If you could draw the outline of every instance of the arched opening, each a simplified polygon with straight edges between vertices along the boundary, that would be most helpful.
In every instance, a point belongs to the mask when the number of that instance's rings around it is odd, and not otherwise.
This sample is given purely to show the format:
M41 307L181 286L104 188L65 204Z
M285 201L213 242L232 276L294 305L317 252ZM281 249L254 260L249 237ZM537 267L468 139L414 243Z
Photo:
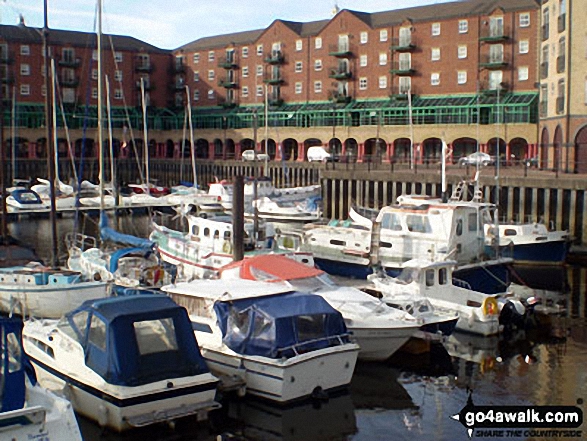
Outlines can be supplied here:
M488 154L496 158L496 162L498 159L502 162L499 163L503 165L506 158L506 144L504 140L500 138L491 138L487 144L488 148Z
M96 156L95 151L95 143L93 139L85 138L77 139L74 143L74 153L76 158L88 158Z
M181 157L186 158L190 158L191 156L191 142L187 139L181 139L179 143L179 151L178 155L181 159Z
M459 159L477 151L478 149L478 141L472 138L464 137L463 138L459 138L453 141L452 145L453 153L452 155L454 163L458 162Z
M585 126L580 129L575 138L575 173L587 173L587 126Z
M521 138L515 138L510 141L510 160L514 166L515 165L521 163L524 159L528 159L528 143L525 139Z
M226 159L235 159L236 154L235 153L235 144L234 140L230 138L226 140L225 153L225 155Z
M223 148L224 146L222 140L221 140L217 138L213 140L214 151L212 160L213 159L223 159Z
M353 163L357 161L358 157L358 143L354 138L350 138L344 141L344 161L346 162Z
M175 146L174 142L170 139L165 140L165 153L164 151L165 158L174 158L175 156Z
M295 161L298 157L298 143L295 139L287 138L282 143L282 160L290 160Z
M270 139L267 139L267 147L265 147L265 142L264 138L261 142L261 153L267 153L271 159L275 159L276 155L276 142L272 138L268 138Z
M553 167L556 172L561 169L562 150L563 136L562 130L560 125L556 127L554 136L553 147Z
M541 135L541 139L540 146L541 151L540 153L541 161L540 168L546 168L548 163L548 155L549 135L548 130L547 128L543 128Z
M323 144L321 140L315 138L311 138L304 141L304 150L303 155L304 153L304 158L307 159L307 152L310 147L317 146L322 146Z
M195 150L195 154L196 158L205 159L209 158L209 144L207 140L202 138L201 138L196 141Z
M400 163L410 163L411 153L411 140L407 138L399 138L394 141L394 149L393 162Z
M423 152L423 161L425 164L432 163L437 163L441 162L442 150L442 140L439 138L429 138L424 140L422 144Z
M336 160L342 156L342 143L340 139L336 138L331 138L328 144L330 154L331 154L333 159Z
M58 138L57 140L57 144L56 151L59 158L66 158L70 157L69 150L67 139L63 138Z
M36 147L35 152L36 158L46 158L47 154L47 139L45 138L39 138L36 143Z
M377 138L371 138L366 141L364 145L364 156L363 160L366 162L373 162L380 163L382 162L382 158L387 157L387 144L385 140L379 137Z
M26 138L18 137L7 140L6 156L8 158L28 158L29 154L28 144L28 140Z

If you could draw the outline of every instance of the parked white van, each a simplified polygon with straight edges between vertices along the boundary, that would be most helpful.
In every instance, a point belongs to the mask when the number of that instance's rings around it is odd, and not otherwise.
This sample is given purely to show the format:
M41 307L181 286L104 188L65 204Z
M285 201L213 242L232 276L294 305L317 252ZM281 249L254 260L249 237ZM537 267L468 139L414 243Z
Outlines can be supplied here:
M255 156L257 161L263 161L268 160L270 159L268 155L264 153L256 152L256 156L254 151L252 150L246 150L242 152L241 157L243 161L253 161L255 160Z
M320 146L315 146L309 148L307 152L307 158L309 162L326 162L330 161L332 157L331 154L326 151L324 147Z

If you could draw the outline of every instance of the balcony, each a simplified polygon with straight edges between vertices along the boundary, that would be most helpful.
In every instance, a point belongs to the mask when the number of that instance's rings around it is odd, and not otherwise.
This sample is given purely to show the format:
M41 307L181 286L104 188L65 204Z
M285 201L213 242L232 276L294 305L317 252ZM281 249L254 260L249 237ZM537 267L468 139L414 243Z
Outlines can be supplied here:
M557 21L558 27L558 32L560 33L565 31L566 27L566 14L564 13L560 15L559 16Z
M0 51L0 64L6 64L6 65L14 63L15 59L13 54L12 51L9 51L4 50Z
M548 76L549 67L549 63L548 62L544 62L540 64L540 79L546 79Z
M13 84L15 81L14 75L12 74L6 74L0 77L0 82L4 84Z
M392 39L392 43L391 48L393 51L400 52L410 52L416 49L417 45L415 41L413 36L408 36L410 37L394 38Z
M237 88L238 85L236 79L232 78L222 78L218 80L218 86L228 89L232 89Z
M544 41L548 40L549 36L549 24L547 23L545 24L543 24L541 28L541 33L542 41Z
M342 58L347 58L352 57L353 53L351 48L349 44L335 44L329 46L329 55Z
M273 65L283 64L285 60L283 53L280 51L271 51L265 56L264 61L266 63Z
M497 84L488 81L480 84L480 92L485 95L492 96L502 96L506 94L510 89L508 82L504 82Z
M414 98L416 94L414 87L396 86L392 86L389 97L393 100L401 101L408 100L409 97Z
M278 85L283 83L284 79L282 75L280 74L274 74L270 75L265 75L263 81L265 83L271 85Z
M491 26L482 28L480 34L479 39L481 42L492 43L501 43L506 41L510 39L510 33L509 29L503 26Z
M329 78L332 78L338 80L348 80L352 78L352 74L349 70L341 69L337 67L336 68L332 68L330 69Z
M396 61L392 63L392 68L390 69L390 73L400 76L410 76L415 74L416 70L414 66L411 62Z
M72 87L77 87L79 84L79 78L71 77L60 77L59 80L59 85L63 87L74 88Z
M70 68L76 68L80 66L81 64L81 59L79 58L65 57L58 61L58 65L61 67Z
M565 100L564 96L560 96L556 98L556 113L559 114L564 114Z
M566 59L565 55L562 55L557 57L557 73L561 73L565 72L566 64Z
M490 55L482 55L480 58L479 67L491 70L492 69L500 69L508 65L509 61L508 57L504 54L500 54L496 55L488 54Z
M135 71L141 73L152 73L153 71L153 66L150 62L140 61L135 66Z
M217 67L225 69L234 69L238 68L238 64L234 55L230 56L228 56L219 58L217 65Z
M149 82L151 81L143 81L143 86L145 91L150 91L154 90L154 86ZM185 88L185 83L175 83L174 88L177 91L183 91ZM136 81L136 88L137 90L141 90L141 81L139 80L140 81Z
M220 99L219 97L218 101L218 105L219 105L224 108L228 109L233 108L237 106L237 104L234 100L228 99Z
M269 96L268 99L268 105L272 107L278 107L282 105L283 105L284 101L282 98L273 96Z
M176 63L173 65L172 72L174 74L176 74L185 73L187 69L187 66L183 63Z

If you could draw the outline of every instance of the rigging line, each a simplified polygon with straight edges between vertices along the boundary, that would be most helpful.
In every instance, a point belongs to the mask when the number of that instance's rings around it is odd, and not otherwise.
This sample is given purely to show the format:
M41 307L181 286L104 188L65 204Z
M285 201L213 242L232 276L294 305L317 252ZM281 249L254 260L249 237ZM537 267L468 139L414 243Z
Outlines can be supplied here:
M61 113L66 139L67 144L67 148L69 155L75 181L78 185L78 192L80 186L78 181L78 177L75 165L75 157L72 148L70 133L69 131L64 109L62 92L60 86L59 81L55 81L55 86L57 90L56 97L58 101L59 105L59 109Z

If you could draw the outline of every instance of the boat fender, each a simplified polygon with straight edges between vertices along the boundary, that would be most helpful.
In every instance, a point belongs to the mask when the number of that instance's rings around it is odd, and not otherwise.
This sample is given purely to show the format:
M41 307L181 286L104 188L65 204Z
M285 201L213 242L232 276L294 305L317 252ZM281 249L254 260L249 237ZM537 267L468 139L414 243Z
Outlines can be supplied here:
M498 313L498 307L497 300L493 297L488 297L483 301L482 308L484 315L488 316L497 315Z
M232 252L232 245L230 241L226 240L225 240L222 247L222 251L226 254L231 254Z

